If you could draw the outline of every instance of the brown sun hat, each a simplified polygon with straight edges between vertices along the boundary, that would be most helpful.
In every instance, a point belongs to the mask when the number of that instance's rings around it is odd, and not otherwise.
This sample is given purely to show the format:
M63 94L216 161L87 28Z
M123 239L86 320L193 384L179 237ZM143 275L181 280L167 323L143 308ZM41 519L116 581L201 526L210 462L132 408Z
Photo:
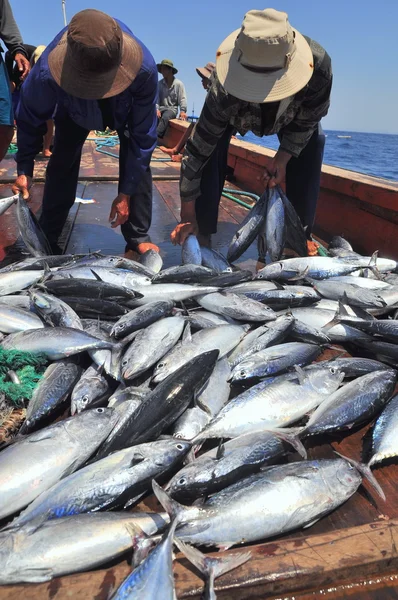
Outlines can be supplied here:
M216 67L215 63L209 62L203 67L196 68L196 71L201 78L204 79L209 79L214 71Z
M234 31L222 43L217 52L216 62L218 79L227 91L239 99L255 103L275 102L292 96L304 87L310 79L314 69L312 52L309 45L303 36L288 23L288 14L272 9L252 10L246 13L241 29Z
M172 69L173 73L174 74L178 73L178 71L174 66L173 61L172 61L168 59L164 59L161 61L162 62L157 64L157 68L159 73L161 72L160 69L162 66L166 66Z
M68 27L58 44L50 53L48 59L49 67L52 75L59 86L70 95L84 99L101 99L117 95L126 89L136 77L142 65L143 53L140 44L130 36L122 31L117 22L107 14L94 9L86 9L74 15Z

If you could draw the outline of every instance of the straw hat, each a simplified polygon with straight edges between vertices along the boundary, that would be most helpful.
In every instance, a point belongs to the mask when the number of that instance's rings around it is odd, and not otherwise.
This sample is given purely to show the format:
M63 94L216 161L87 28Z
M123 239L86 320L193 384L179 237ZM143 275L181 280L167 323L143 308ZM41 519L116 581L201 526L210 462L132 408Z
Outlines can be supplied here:
M293 95L303 88L311 78L314 69L312 52L305 38L289 24L287 14L273 9L253 10L246 13L241 29L233 32L223 41L217 52L217 76L227 92L242 100L255 103L275 102Z
M210 62L205 65L205 67L196 68L196 71L201 78L208 79L210 78L216 67L215 63Z
M172 69L174 75L179 72L178 71L174 66L173 61L172 61L168 59L164 59L161 61L162 62L157 64L157 68L159 73L161 72L161 68L162 66L166 66Z
M46 46L44 45L40 45L38 46L37 46L33 53L31 57L30 62L32 66L35 65L38 60L46 48Z
M124 33L117 22L105 13L92 9L86 9L74 15L68 27L58 44L49 54L48 59L49 66L52 76L60 87L69 94L84 99L99 99L114 96L122 92L130 85L137 75L142 65L143 53L140 44L128 34Z

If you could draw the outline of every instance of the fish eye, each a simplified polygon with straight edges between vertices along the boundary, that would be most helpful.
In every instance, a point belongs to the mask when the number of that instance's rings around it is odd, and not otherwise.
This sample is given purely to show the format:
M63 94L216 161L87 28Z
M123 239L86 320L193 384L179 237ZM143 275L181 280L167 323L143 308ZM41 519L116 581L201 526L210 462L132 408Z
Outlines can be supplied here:
M180 444L176 444L176 448L179 450L183 450L184 448L184 446L183 445L179 443Z
M87 396L83 396L81 400L81 401L83 404L87 404L89 400Z
M246 372L245 370L241 370L239 374L240 374L240 377L246 377Z
M330 373L334 375L335 374L337 373L337 369L334 367L330 367L329 372L330 370Z
M122 366L126 366L128 363L128 361L127 360L123 360L122 362Z
M97 407L96 412L100 414L104 412L106 410L103 408L98 408Z
M160 369L164 367L165 365L165 363L161 362L162 363L158 363L157 368Z
M179 485L184 485L186 483L186 479L187 478L183 477L179 479L178 482Z

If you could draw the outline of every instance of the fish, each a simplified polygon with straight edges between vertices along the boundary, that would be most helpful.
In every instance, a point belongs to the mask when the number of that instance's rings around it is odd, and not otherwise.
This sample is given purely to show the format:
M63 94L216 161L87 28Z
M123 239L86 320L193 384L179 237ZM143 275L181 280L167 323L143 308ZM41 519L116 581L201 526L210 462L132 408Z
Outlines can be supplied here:
M128 348L122 357L121 368L123 379L130 380L137 377L149 369L173 348L182 334L185 322L183 316L176 316L166 317L148 326L144 329L138 332L133 342Z
M313 412L304 428L300 432L301 436L315 435L343 430L349 430L355 426L361 425L369 421L381 410L391 397L395 388L397 377L397 372L392 369L372 372L355 379L332 394Z
M219 252L213 249L201 246L202 261L202 265L211 269L219 273L228 272L232 272L232 268L228 260Z
M386 305L386 301L375 290L367 289L356 285L339 282L335 282L334 279L317 282L314 286L315 290L322 296L331 300L342 301L347 304L364 308L382 308Z
M73 388L71 395L71 415L78 414L83 411L92 408L103 405L111 395L111 389L107 380L102 374L102 369L96 365L91 365L84 372Z
M33 256L40 257L53 254L49 243L35 216L23 198L21 194L19 194L16 205L16 213L19 232L28 250Z
M61 479L79 468L93 454L110 432L116 423L119 415L113 408L97 408L54 424L35 432L7 447L0 454L0 518L3 519L24 508L42 493Z
M303 343L299 342L290 342L288 343L275 345L255 353L251 355L235 366L232 372L231 380L235 382L250 379L256 377L263 377L280 373L295 366L302 366L311 362L322 352L322 348L314 344Z
M323 369L305 372L297 367L298 381L283 381L269 384L266 380L250 388L229 401L213 420L209 424L207 428L199 434L198 439L202 440L210 438L230 438L261 429L273 429L286 426L298 420L322 403L329 395L337 390L342 382L345 375L333 366L328 366Z
M218 350L202 353L186 363L159 385L144 398L132 416L125 424L112 444L107 444L107 454L128 446L155 440L164 431L175 422L188 406L197 391L201 389L209 378L213 370L219 354ZM98 459L105 454L99 449Z
M163 261L159 253L152 249L148 249L145 253L141 254L139 259L139 263L154 273L159 273L161 270L163 265Z
M238 324L238 322L228 317L213 313L209 311L205 310L195 310L189 311L187 315L184 311L183 314L186 321L190 323L192 328L197 329L204 329L213 327L219 325L234 324Z
M330 250L334 248L340 248L349 251L354 252L352 247L350 243L342 236L333 236L329 243L328 249Z
M328 344L331 342L331 338L327 334L327 333L315 327L313 327L293 317L294 319L292 327L289 333L289 338L293 341L311 343L323 345L324 344Z
M119 403L114 399L108 403L108 407L114 407L119 416L119 420L109 435L101 446L94 460L107 456L114 448L121 449L128 446L124 441L128 424L132 422L132 416L138 409L146 395L133 394L130 390L128 398Z
M143 329L162 318L170 315L174 306L173 301L155 301L136 308L123 315L113 326L110 332L111 337L122 338L135 331Z
M27 270L23 271L0 273L0 296L10 295L30 287L35 284L40 280L41 280L44 274L44 270Z
M27 311L31 311L31 303L29 295L24 292L18 295L13 295L13 294L0 297L0 301L10 307L15 307L20 308Z
M377 419L372 430L372 438L371 455L368 464L369 467L398 455L398 438L397 434L398 422L398 395L394 395L392 399L386 405Z
M293 308L289 311L296 320L296 324L300 323L319 330L327 335L332 342L340 343L351 342L358 340L371 340L370 336L363 332L349 325L335 322L335 311L330 309L325 309L318 306L312 307L303 307Z
M373 338L369 337L368 339L364 339L358 338L352 341L355 345L365 349L375 355L377 355L377 358L384 357L392 360L395 364L398 360L398 344L382 341L377 338Z
M353 324L354 326L369 334L374 335L378 335L385 340L397 343L398 341L398 322L394 320L390 319L376 319L371 321L365 320L361 321L359 320Z
M317 291L309 287L288 285L284 289L258 290L255 292L250 292L246 295L258 301L263 302L268 306L274 309L278 309L286 307L292 308L299 306L307 306L319 301L321 298Z
M234 293L247 295L248 297L252 297L255 299L259 299L255 296L251 296L252 293L255 294L259 291L261 293L265 291L278 289L278 286L273 282L260 279L262 280L255 280L244 282L231 286L230 291Z
M185 264L181 266L173 266L159 272L153 279L153 283L197 283L206 282L217 274L214 271L200 265Z
M367 277L358 277L351 275L347 275L343 276L339 276L333 277L333 282L337 282L354 285L368 289L374 290L389 289L392 287L390 283L376 279L371 279Z
M218 291L218 288L211 286L203 286L192 284L164 283L157 283L150 286L136 287L135 290L138 295L134 300L130 300L127 304L132 307L139 306L156 301L168 301L179 302L205 294Z
M182 265L202 265L202 255L201 248L198 241L196 236L191 234L185 240L182 246Z
M137 286L145 286L151 284L151 279L146 275L140 273L136 273L126 269L116 268L96 267L65 268L58 270L54 275L52 279L53 281L64 278L81 279L86 281L89 280L95 280L130 290L132 290Z
M46 294L37 290L32 290L30 293L30 298L35 312L49 325L53 327L67 327L82 330L83 328L80 318L70 305L59 298L49 294Z
M267 206L265 230L267 249L272 262L280 260L285 246L286 236L286 221L284 204L282 199L277 190L274 190L270 195Z
M230 352L241 340L249 329L248 325L221 325L201 330L192 335L191 339L182 340L166 355L157 364L154 370L153 383L160 383L179 368L197 356L204 352L216 349L219 351L219 358L222 358Z
M295 251L298 255L303 257L307 255L308 252L307 247L307 237L301 221L296 212L293 206L290 202L280 186L276 186L276 190L283 202L285 211L286 233L285 246Z
M26 582L33 583L46 582L56 577L82 571L88 571L117 558L138 545L144 532L148 535L154 535L167 524L169 518L153 513L144 513L109 512L85 514L53 520L43 523L28 523L23 527L11 532L0 533L0 584L12 584ZM18 552L14 551L18 546Z
M8 265L1 268L0 273L11 272L22 270L43 270L46 268L55 269L73 260L74 255L50 255L43 257L36 257L30 256L16 262L13 262Z
M305 257L284 259L278 262L272 263L259 270L256 275L256 279L275 279L288 280L300 277L309 277L313 279L324 279L338 275L346 275L358 269L358 264L353 264L334 258L316 256L314 257Z
M194 545L210 545L225 549L237 544L254 542L283 534L302 527L309 526L342 504L354 494L362 483L362 471L370 478L372 476L362 466L342 458L335 458L292 463L267 468L264 472L252 475L211 496L203 505L187 507L172 500L164 490L154 482L153 487L158 500L173 518L177 518L180 524L176 532L176 538Z
M60 295L59 298L68 305L82 318L93 318L97 317L106 318L112 318L116 320L121 316L129 312L128 308L115 301L86 297L77 297Z
M172 523L160 542L149 554L145 560L137 567L133 571L122 583L115 593L111 596L110 600L152 600L159 597L159 590L161 590L161 596L162 600L175 600L176 596L175 591L175 586L172 567L173 559L172 551L173 547L173 538L178 521L176 518Z
M51 360L56 360L68 357L88 350L101 349L111 349L114 343L104 341L92 336L85 332L75 329L63 327L54 328L34 329L9 335L1 344L2 348L8 350L18 350L35 353L44 353Z
M174 541L178 548L186 557L205 577L205 581L204 600L216 600L217 597L214 586L215 579L228 572L237 568L251 559L251 552L233 554L224 556L212 556L204 554L192 546L186 544L177 538Z
M270 197L271 196L268 187L249 211L234 235L228 248L227 259L230 263L236 261L247 249L256 238L266 218L267 208Z
M185 455L192 445L188 442L169 439L138 445L118 451L100 460L91 463L57 482L33 501L8 527L15 528L20 527L28 522L40 518L47 520L62 518L83 513L122 507L129 500L151 489L151 481L174 467Z
M37 329L44 328L44 325L40 318L28 310L14 306L0 300L0 332L8 334L11 333L15 333L32 329Z
M243 295L236 294L225 291L226 292L217 292L197 297L198 304L208 311L227 316L239 321L260 322L275 320L276 316L273 310L262 304Z
M111 284L96 280L86 279L79 279L70 278L66 279L59 279L47 280L44 287L51 293L57 296L74 296L102 300L128 300L134 298L140 298L141 294L137 292L118 285ZM139 286L142 288L150 287L152 286Z
M213 285L217 287L224 288L228 287L252 280L253 276L252 272L248 270L237 269L231 272L224 272L216 275L206 281L206 285Z
M271 323L258 328L248 333L237 347L233 351L229 356L228 360L232 368L239 364L250 356L272 345L276 345L289 335L295 322L293 316L287 315L279 317Z
M75 364L69 360L60 360L49 365L43 374L41 379L33 391L32 397L27 407L26 418L20 430L20 434L27 434L43 426L48 419L53 419L61 414L66 407L71 393L82 373L82 368Z
M4 214L11 206L17 202L19 195L20 194L16 194L14 195L9 197L3 198L0 199L0 216Z

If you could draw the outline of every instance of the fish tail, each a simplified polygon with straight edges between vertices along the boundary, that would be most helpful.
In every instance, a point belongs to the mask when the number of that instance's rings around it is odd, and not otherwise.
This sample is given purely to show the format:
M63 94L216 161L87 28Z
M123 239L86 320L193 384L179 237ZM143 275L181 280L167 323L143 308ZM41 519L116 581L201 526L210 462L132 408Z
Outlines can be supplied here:
M153 479L152 484L153 491L159 502L169 515L172 522L175 521L178 523L182 522L184 514L187 508L187 507L181 504L175 500Z
M362 463L358 462L343 455L342 455L335 451L335 455L336 454L354 466L362 476L366 478L370 484L380 497L386 502L386 497L384 492L371 470L369 465Z
M305 431L305 427L298 427L296 428L288 428L290 429L276 428L269 431L283 441L290 445L299 453L302 458L307 459L307 453L306 449L303 445L299 438L303 433Z

